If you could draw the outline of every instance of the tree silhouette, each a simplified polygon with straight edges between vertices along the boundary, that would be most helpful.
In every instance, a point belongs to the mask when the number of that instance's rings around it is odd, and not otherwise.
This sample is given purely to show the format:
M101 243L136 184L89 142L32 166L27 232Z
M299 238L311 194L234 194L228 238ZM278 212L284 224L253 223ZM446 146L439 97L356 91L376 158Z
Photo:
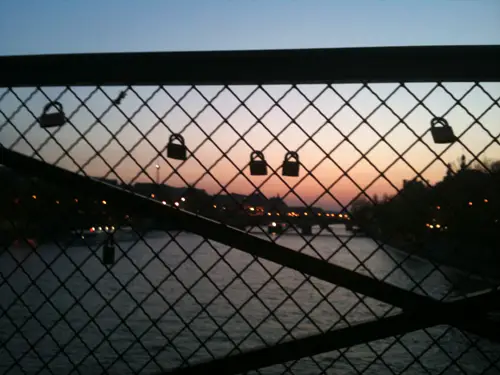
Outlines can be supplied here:
M380 237L388 242L403 246L410 243L420 244L421 250L432 247L435 254L451 254L449 248L456 249L455 255L475 261L500 265L500 245L498 233L500 229L500 161L485 160L471 167L463 154L459 159L456 167L449 163L442 180L431 186L427 182L417 179L403 182L403 186L399 193L374 204L364 199L359 199L351 206L355 220L370 235Z

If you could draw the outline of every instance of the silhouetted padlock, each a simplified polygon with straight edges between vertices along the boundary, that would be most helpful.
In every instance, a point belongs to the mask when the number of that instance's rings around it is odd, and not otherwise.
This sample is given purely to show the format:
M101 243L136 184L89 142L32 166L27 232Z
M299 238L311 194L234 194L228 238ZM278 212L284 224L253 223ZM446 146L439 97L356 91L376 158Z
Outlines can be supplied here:
M286 176L295 177L299 176L299 158L297 152L291 151L289 151L285 156L282 168L282 172L283 176Z
M110 265L114 264L115 260L115 247L112 239L108 239L104 245L103 248L102 259L102 263L105 265Z
M452 143L456 140L456 136L454 134L453 129L449 125L447 121L443 118L436 117L431 120L431 132L434 142L438 144L447 144Z
M64 113L62 103L55 101L49 103L45 106L42 114L39 119L40 124L42 128L57 127L63 126L66 121L66 118ZM52 108L56 112L48 113Z
M267 175L267 163L265 160L263 153L260 151L255 151L251 153L250 160L250 174L253 175L258 176Z
M167 146L167 157L178 160L187 160L187 150L185 145L184 138L179 134L172 134L169 139L169 142ZM174 143L177 141L179 143Z

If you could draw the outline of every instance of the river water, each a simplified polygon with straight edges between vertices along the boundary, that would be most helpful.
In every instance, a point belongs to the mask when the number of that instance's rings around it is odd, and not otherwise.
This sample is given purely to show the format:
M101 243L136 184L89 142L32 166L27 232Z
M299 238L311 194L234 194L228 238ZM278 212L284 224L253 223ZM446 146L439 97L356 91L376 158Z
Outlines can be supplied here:
M74 245L63 252L55 245L41 245L35 251L18 247L0 255L0 374L100 374L153 373L161 368L177 367L185 361L192 363L228 354L236 345L243 350L307 335L388 314L399 312L380 302L358 296L349 291L315 279L306 280L301 274L265 261L259 262L242 252L188 233L181 233L173 240L169 234L160 232L149 235L145 242L122 241L118 245L116 263L108 269L100 263L100 249ZM491 362L500 361L500 346L448 327L439 326L405 335L356 346L344 351L327 353L299 361L260 370L262 374L355 374L362 370L366 374L404 373L411 374L500 374L500 362L492 367ZM439 298L457 295L451 284L463 282L464 274L451 269L437 271L425 260L414 258L407 260L400 268L396 267L407 255L394 249L374 251L378 245L369 238L355 237L347 245L351 253L333 236L319 236L308 245L300 236L284 235L276 242L318 257L327 258L340 249L329 261L353 270L364 260L367 268L357 271L380 278L407 289L413 289L418 282L422 288L415 291ZM335 226L333 231L346 240L344 227ZM439 344L430 346L435 339ZM460 367L453 365L455 358Z

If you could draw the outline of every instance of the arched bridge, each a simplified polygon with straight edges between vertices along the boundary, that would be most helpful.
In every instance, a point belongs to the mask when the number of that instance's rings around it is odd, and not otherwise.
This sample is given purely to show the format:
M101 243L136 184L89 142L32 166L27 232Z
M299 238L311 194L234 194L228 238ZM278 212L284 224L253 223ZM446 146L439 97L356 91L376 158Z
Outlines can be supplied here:
M230 225L239 228L271 226L272 223L283 223L300 229L301 233L306 234L311 234L313 226L318 226L321 228L327 228L333 224L342 224L346 225L346 229L351 230L354 224L350 217L346 214L300 214L293 214L287 213L283 214L279 213L269 213L264 215L237 215L233 216L229 215L221 215L215 219L217 219Z
M312 234L312 226L318 226L323 229L327 229L331 224L342 224L346 226L346 229L351 230L356 225L349 215L344 213L333 213L303 212L299 213L295 212L264 212L255 214L251 212L245 211L214 210L214 211L209 210L207 211L198 211L197 214L226 224L241 229L252 227L272 227L272 223L286 224L286 226L292 226L300 230L303 235ZM164 229L165 223L153 220L146 226L153 228ZM170 223L175 226L175 223Z

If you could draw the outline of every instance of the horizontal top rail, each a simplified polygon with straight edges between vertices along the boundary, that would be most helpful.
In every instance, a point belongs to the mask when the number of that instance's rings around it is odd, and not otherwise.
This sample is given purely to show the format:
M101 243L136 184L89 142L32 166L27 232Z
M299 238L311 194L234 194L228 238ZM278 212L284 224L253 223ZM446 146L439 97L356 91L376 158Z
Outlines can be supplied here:
M47 86L134 85L164 85L277 84L322 83L350 83L369 82L374 83L397 82L430 82L447 81L451 82L500 81L500 45L485 46L430 46L279 50L183 52L112 53L11 56L0 57L0 87Z

